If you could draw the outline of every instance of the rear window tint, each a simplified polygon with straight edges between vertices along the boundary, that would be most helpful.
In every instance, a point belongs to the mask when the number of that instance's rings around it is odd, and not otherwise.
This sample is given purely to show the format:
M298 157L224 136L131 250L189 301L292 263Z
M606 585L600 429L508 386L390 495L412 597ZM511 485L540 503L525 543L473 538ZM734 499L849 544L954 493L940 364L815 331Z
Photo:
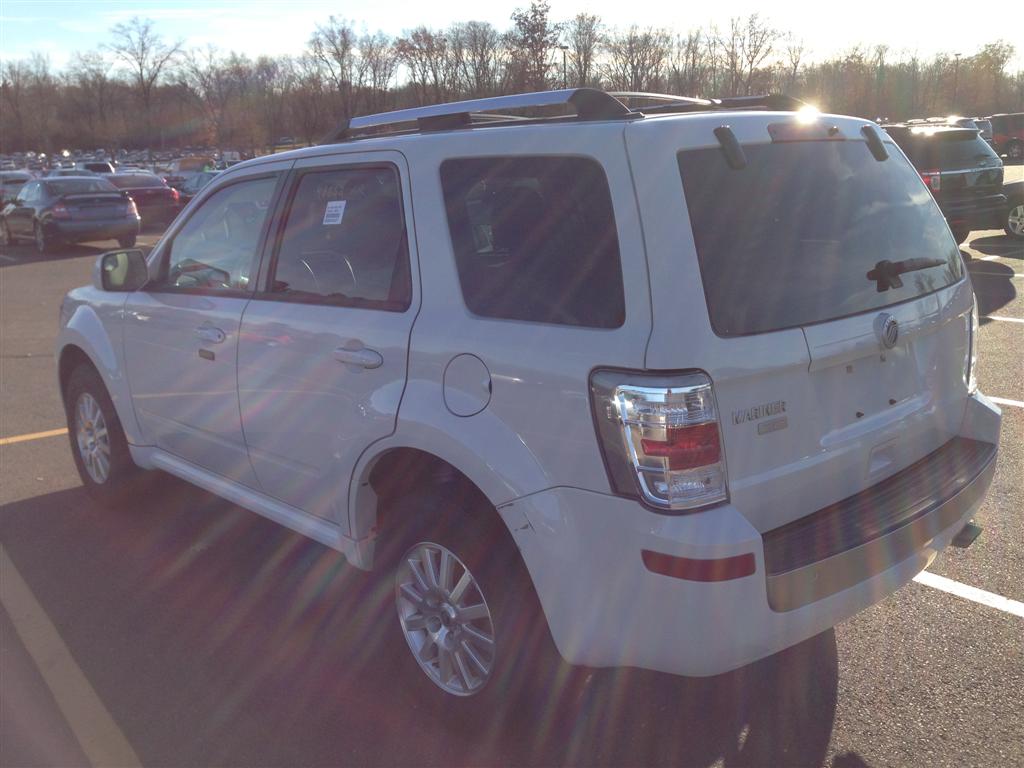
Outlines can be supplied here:
M870 311L930 293L957 282L962 276L962 261L944 218L915 170L896 152L883 162L876 161L863 141L811 141L744 146L748 166L732 171L719 147L679 152L678 160L712 326L720 336L744 335L800 326ZM936 265L899 275L900 287L867 277L884 260L910 266L909 259L932 259Z
M53 196L99 192L117 192L116 188L102 178L65 178L46 181L45 186L48 194Z
M577 157L510 157L451 159L441 165L441 179L458 273L464 300L470 311L479 316L598 328L614 328L624 324L625 306L618 240L608 183L602 167L594 160Z
M921 169L935 168L945 170L969 169L977 167L980 161L998 159L997 155L975 130L940 131L932 135L920 136L910 135L899 142L910 159Z
M164 187L165 183L159 177L146 174L120 174L109 177L110 182L120 188L133 188Z

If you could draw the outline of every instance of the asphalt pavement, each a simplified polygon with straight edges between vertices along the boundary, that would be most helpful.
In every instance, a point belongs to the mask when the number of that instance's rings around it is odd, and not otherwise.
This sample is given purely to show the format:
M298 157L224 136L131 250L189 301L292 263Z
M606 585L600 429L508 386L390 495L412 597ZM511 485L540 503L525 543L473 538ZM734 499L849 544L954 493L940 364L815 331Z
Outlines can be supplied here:
M1013 766L1024 763L1024 616L915 582L817 640L739 672L705 681L634 671L578 671L554 681L539 681L536 694L485 720L464 708L453 714L418 705L406 693L391 653L381 647L363 598L374 583L342 562L341 556L237 507L170 478L160 480L128 510L106 511L88 500L75 473L66 435L45 435L64 426L51 351L60 298L68 288L88 281L96 255L115 244L97 243L38 258L26 245L0 252L0 766L113 764L246 766L643 765ZM1024 364L1024 266L1024 244L991 230L975 233L964 248L981 310L979 377L982 391L1003 400L1003 432L996 478L977 519L985 531L970 549L943 552L928 571L1011 600L1024 602Z

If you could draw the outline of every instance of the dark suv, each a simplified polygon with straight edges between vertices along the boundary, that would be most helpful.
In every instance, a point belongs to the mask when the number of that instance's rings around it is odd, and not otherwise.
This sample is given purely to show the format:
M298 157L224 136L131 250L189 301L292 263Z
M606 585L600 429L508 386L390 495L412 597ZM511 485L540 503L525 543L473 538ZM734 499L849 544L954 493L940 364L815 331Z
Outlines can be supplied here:
M992 126L993 139L996 150L999 154L1005 153L1010 160L1019 161L1024 157L1024 112L994 115L988 118L991 122Z
M899 125L883 126L907 155L936 199L958 243L962 243L973 229L1001 228L1006 202L1002 189L1004 171L1002 162L996 153L981 137L977 129L943 126Z

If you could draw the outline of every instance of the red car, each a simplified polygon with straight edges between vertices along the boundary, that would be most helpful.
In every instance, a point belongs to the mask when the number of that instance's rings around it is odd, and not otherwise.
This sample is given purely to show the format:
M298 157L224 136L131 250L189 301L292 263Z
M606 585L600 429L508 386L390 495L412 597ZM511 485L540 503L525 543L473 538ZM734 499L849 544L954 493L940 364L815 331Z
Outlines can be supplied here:
M1020 161L1024 155L1024 113L1001 114L993 115L988 118L992 123L993 143L997 153L1001 154L1005 153L1011 161Z
M146 173L124 173L105 176L114 186L126 192L134 201L144 225L158 224L165 225L174 219L181 207L179 192L167 185L163 179L155 175Z

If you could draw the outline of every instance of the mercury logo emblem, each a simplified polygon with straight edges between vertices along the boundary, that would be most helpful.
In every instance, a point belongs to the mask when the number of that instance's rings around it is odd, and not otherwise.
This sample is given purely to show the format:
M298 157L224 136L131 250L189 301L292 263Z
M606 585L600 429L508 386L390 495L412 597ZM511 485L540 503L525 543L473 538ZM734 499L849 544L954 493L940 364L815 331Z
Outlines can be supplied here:
M882 346L887 349L891 349L896 345L899 334L898 322L892 315L885 313L879 315L876 321L876 331Z

